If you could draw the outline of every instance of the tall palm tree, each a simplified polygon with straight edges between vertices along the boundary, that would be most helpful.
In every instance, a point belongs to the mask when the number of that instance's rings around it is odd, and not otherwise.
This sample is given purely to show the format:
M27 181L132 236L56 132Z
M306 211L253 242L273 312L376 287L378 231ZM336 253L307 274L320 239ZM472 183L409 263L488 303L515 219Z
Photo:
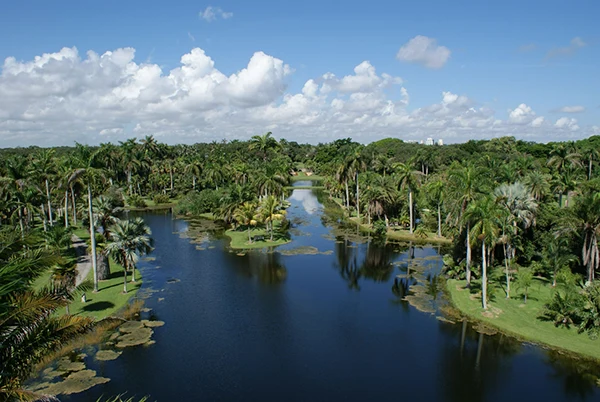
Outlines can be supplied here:
M447 190L447 184L442 177L439 176L434 179L430 180L427 184L426 189L426 193L429 199L436 205L437 209L437 233L438 237L442 237L441 228L442 224L441 215L441 207L445 199Z
M2 179L2 181L15 201L16 210L22 237L25 233L24 218L24 199L24 190L28 184L27 175L27 163L26 159L13 156L6 159L4 167L5 167L5 175Z
M544 261L550 268L552 271L552 287L555 287L557 283L557 275L558 271L565 267L567 267L573 263L578 261L577 257L570 253L570 249L568 246L568 239L563 236L558 236L550 235L546 240L544 249L542 253Z
M137 150L138 150L138 145L136 143L135 137L124 142L119 141L121 153L121 165L123 168L127 178L128 188L129 190L128 195L132 195L133 191L132 175L134 174L136 170L140 167L141 163Z
M396 163L394 166L395 174L398 184L398 188L408 192L409 210L409 215L410 222L409 224L410 232L412 235L414 228L414 215L413 194L419 184L419 178L422 173L413 169L412 166L407 163Z
M279 142L272 136L272 132L268 132L263 135L256 135L251 138L249 142L249 149L252 151L258 151L263 157L263 161L267 161L268 152L274 149L278 149L280 146Z
M276 197L272 195L265 197L262 202L260 206L260 212L262 215L264 221L270 229L270 240L273 241L274 224L273 226L274 220L280 220L284 218L286 214L286 212L282 207L280 203Z
M485 196L470 204L465 212L465 216L473 223L469 242L473 244L481 243L481 261L482 275L481 279L482 293L482 305L483 309L487 309L487 262L495 244L497 242L500 229L502 212L494 198L490 196Z
M151 252L153 248L150 228L146 225L142 218L136 218L134 219L117 221L111 228L110 235L110 240L106 246L107 252L112 256L115 261L123 266L124 270L124 282L123 293L127 293L127 271L131 269L132 275L131 282L135 282L135 274L136 264L140 257Z
M340 182L344 182L345 192L345 199L346 209L349 211L350 206L349 205L350 198L349 195L349 189L348 182L351 177L350 170L349 172L348 165L344 162L338 164L335 173L335 178Z
M506 238L504 249L505 254L506 284L506 297L510 299L510 279L509 268L515 257L516 249L513 245L513 241L518 235L519 226L526 230L535 223L535 214L537 210L537 203L527 188L521 182L516 182L512 184L504 184L495 189L496 201L506 209L506 222L509 224L504 228L503 233Z
M524 178L524 184L528 186L530 191L533 196L538 202L542 200L550 191L550 183L552 178L550 174L543 173L538 170L531 170Z
M44 183L47 201L49 221L50 226L53 226L53 217L49 182L50 180L56 172L54 156L54 149L43 149L35 154L32 160L33 175L40 181Z
M247 230L248 238L248 242L251 243L252 241L250 231L251 226L255 226L258 222L256 218L256 205L251 202L245 202L237 208L234 214L234 218L240 225L246 226Z
M196 158L188 161L185 166L184 173L192 175L192 189L196 191L196 184L197 178L202 175L203 168L203 164Z
M355 148L353 152L345 159L346 168L351 178L353 175L356 183L356 201L357 217L359 222L361 221L360 210L360 203L359 180L359 174L367 169L367 165L366 161L361 152L361 148Z

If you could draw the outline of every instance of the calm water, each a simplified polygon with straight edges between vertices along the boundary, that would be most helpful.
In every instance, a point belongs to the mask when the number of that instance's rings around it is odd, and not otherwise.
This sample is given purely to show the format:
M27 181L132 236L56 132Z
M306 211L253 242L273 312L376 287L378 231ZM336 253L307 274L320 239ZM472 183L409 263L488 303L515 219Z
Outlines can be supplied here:
M559 359L553 354L533 346L520 344L505 336L483 336L472 330L469 325L443 323L433 314L421 313L401 299L407 287L417 279L396 279L407 271L402 261L419 261L427 266L417 276L431 279L441 266L437 247L410 248L406 245L357 242L353 229L342 231L336 229L335 219L325 214L319 196L312 190L295 190L290 198L289 218L295 223L292 232L293 242L275 250L291 250L299 246L316 247L320 253L315 255L286 255L256 251L240 256L228 251L226 240L209 234L203 244L194 244L185 236L191 225L166 213L144 215L155 239L154 261L140 262L145 287L158 290L146 302L155 317L166 322L166 326L155 329L153 346L129 348L115 361L97 362L87 358L88 366L112 381L79 394L61 398L66 401L94 401L102 395L148 395L155 401L276 401L365 401L487 401L542 400L546 402L572 400L600 400L600 391L573 360Z

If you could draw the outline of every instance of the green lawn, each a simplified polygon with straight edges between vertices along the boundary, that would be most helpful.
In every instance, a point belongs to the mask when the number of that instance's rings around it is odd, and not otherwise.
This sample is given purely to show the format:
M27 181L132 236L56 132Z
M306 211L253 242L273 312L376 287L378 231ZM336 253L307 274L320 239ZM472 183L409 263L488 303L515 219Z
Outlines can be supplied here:
M248 230L240 228L239 230L235 230L231 229L226 231L225 233L231 240L230 247L234 249L255 249L267 247L271 247L289 243L291 241L288 237L280 235L276 231L274 234L274 240L270 242L270 234L265 228L254 228L250 230L250 234L252 237L257 236L264 236L265 240L254 241L251 243L248 242Z
M415 233L411 234L409 230L400 229L396 228L390 228L387 232L387 237L391 239L403 241L412 241L426 243L451 243L453 240L443 237L438 237L436 233L426 231L426 237L419 237L414 234ZM361 228L369 232L373 232L372 227L365 223L360 223ZM353 222L357 223L358 219L354 216L349 218ZM367 218L363 217L363 221Z
M468 317L483 322L522 339L543 344L596 359L600 359L600 340L592 340L585 334L578 334L575 328L567 329L563 327L558 328L551 322L538 319L542 312L543 306L551 296L553 289L545 282L534 278L534 284L529 293L529 298L525 305L521 290L511 290L511 299L506 299L502 289L496 290L493 298L490 302L487 311L482 311L480 295L472 293L464 287L464 281L448 280L447 285L448 292L455 307Z

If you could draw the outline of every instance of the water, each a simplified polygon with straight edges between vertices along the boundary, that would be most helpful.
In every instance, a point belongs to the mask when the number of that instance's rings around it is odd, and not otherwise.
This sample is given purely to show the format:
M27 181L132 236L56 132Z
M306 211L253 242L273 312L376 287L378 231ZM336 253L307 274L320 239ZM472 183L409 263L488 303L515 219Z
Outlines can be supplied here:
M478 334L467 325L442 322L435 315L420 312L401 299L407 283L395 277L407 272L402 262L413 257L428 266L417 277L435 274L442 265L436 247L413 248L414 257L407 245L356 242L355 227L339 231L334 219L323 212L323 197L312 190L295 190L290 198L289 218L296 224L292 232L292 243L276 249L291 250L299 246L316 247L320 253L315 255L285 255L256 251L240 256L227 250L227 241L217 235L209 235L203 245L193 244L185 236L191 225L166 213L144 214L155 239L154 261L140 262L145 287L160 290L145 302L156 318L165 321L166 325L155 330L153 346L128 348L116 361L100 362L87 358L88 366L112 381L82 393L61 398L66 401L94 401L102 395L150 396L152 401L237 401L244 400L329 401L398 400L421 401L481 401L534 400L554 401L577 400L600 400L600 390L585 375L580 363L530 345L523 345L503 335L487 336ZM166 283L175 277L180 282Z

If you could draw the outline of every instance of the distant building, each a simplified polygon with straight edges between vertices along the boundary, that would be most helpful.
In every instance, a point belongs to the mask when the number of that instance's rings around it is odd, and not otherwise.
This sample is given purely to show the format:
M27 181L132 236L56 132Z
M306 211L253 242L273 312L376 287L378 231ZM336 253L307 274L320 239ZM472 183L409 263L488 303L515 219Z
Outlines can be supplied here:
M419 144L423 144L424 143L422 139L421 141L420 139Z
M443 141L444 140L440 138L439 140L438 138L437 144L438 146L442 146L444 145Z
M426 139L425 144L426 145L430 145L428 146L434 145L434 141L433 138L430 137Z

